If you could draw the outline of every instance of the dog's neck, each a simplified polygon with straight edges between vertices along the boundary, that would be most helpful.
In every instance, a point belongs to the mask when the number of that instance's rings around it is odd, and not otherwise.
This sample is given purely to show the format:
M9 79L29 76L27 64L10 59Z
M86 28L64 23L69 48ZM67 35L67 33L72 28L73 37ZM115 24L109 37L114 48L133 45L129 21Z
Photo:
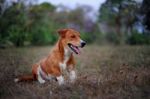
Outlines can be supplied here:
M59 65L63 71L64 70L65 70L67 66L67 63L71 57L72 52L69 50L68 46L63 46L62 42L60 41L58 41L58 50L60 54L60 56L61 62L60 60Z
M64 47L61 41L61 38L58 42L58 49L60 53L62 60L61 58L62 61L66 60L67 61L70 57L72 53L71 50L69 50L68 46Z
M66 63L69 59L72 53L68 48L64 48L64 62Z

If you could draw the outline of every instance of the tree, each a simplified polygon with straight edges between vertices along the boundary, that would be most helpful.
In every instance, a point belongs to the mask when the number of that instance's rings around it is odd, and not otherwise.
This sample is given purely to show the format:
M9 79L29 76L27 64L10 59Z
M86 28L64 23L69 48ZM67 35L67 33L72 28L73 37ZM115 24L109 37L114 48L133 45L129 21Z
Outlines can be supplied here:
M6 9L0 17L0 25L1 29L0 32L1 42L4 42L2 43L9 41L13 42L14 44L14 45L18 46L22 46L23 45L23 41L27 38L25 38L26 33L24 31L25 28L24 27L26 19L25 7L24 6L22 3L14 3L14 4ZM13 35L12 33L13 31Z
M149 10L150 5L150 1L148 0L143 0L143 2L141 8L142 13L145 17L144 20L144 24L146 28L146 29L150 30L150 8Z
M117 39L119 44L125 44L127 37L132 34L132 30L133 26L136 21L136 17L138 13L139 7L135 1L129 0L107 0L102 6L99 10L99 16L98 18L100 23L106 22L105 23L109 26L115 28L115 29L116 30L111 32L115 32L116 38L114 39ZM110 35L112 34L107 34Z
M80 31L83 38L89 42L87 43L90 43L96 41L96 39L99 39L97 35L97 32L99 36L100 34L100 30L99 32L98 24L92 20L92 19L89 15L93 9L92 8L92 7L85 5L80 5L78 6L74 9L69 9L66 7L61 5L60 7L59 5L59 11L55 12L55 13L53 17L56 23L62 24L62 27L67 27L76 29Z
M20 0L17 2L13 2L0 16L0 28L1 26L0 33L0 45L3 44L7 44L5 43L9 42L13 43L16 46L24 46L24 45L26 41L33 44L46 44L53 43L56 39L56 35L52 33L56 30L57 26L57 25L54 24L56 23L52 21L50 17L55 10L55 6L52 5L48 3L43 3L39 5L25 5L25 1L26 2L28 1ZM55 26L55 28L53 27Z

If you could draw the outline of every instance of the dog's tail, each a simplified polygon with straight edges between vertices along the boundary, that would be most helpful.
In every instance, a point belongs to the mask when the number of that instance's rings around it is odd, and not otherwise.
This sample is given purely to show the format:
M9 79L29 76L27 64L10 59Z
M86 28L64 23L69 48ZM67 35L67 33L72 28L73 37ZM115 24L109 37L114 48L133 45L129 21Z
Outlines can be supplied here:
M36 80L36 77L35 76L31 74L32 75L28 75L20 76L14 79L14 83L15 81L17 84L17 82L30 81Z
M39 65L35 64L32 66L32 70L31 74L27 75L23 75L18 77L14 79L14 83L15 81L17 84L17 82L30 81L37 80L37 70L38 66Z

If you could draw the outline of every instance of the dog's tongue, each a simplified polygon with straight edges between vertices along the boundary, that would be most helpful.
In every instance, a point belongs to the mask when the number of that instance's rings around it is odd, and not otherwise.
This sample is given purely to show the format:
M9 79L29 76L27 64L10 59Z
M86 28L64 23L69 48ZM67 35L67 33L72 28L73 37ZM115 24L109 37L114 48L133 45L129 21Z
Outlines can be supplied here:
M78 53L76 54L80 54L81 53L79 48L78 47L74 47L74 50Z

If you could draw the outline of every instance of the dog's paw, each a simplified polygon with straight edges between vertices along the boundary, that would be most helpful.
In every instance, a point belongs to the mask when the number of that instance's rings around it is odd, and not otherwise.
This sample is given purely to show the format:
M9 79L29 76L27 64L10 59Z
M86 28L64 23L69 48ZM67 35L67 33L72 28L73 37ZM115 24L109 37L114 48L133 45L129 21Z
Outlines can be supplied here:
M19 82L19 80L20 79L16 78L14 80L15 83Z
M57 80L59 85L64 85L65 84L63 76L56 77Z
M44 84L46 81L41 79L39 80L38 80L40 84Z

